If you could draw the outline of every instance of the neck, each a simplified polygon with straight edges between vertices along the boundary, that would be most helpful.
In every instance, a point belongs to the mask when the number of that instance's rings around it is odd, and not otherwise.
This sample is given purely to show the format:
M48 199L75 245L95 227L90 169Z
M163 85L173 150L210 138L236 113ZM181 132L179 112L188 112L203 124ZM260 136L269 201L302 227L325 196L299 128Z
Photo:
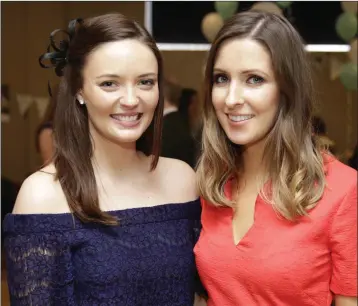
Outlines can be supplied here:
M264 153L264 140L246 147L244 149L242 157L243 157L243 176L247 181L251 181L266 175L265 170L265 161L263 153Z
M131 143L117 144L109 140L98 134L93 127L90 127L93 145L93 153L92 162L94 169L95 175L100 177L102 181L108 179L113 183L135 176L140 164L141 158L141 153L136 151L136 142Z

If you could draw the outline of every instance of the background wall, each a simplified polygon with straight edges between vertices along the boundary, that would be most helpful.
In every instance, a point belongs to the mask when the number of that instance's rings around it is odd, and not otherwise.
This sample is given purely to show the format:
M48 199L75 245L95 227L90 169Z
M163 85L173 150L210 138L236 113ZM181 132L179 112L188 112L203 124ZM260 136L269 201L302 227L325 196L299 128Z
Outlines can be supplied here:
M25 118L20 116L15 98L16 93L38 96L46 96L48 79L53 84L59 82L52 69L47 71L39 67L38 58L46 49L50 32L58 28L66 28L69 20L78 17L87 17L110 12L120 12L144 24L144 2L81 2L69 1L67 2L1 2L1 11L2 24L1 31L2 36L1 57L1 78L2 84L8 84L10 91L10 100L11 122L2 124L2 175L12 180L20 182L30 173L37 169L40 165L40 160L35 148L35 131L39 122L36 106L32 106ZM346 109L347 93L338 80L333 81L329 80L329 54L313 54L312 59L315 63L315 82L320 101L318 111L326 121L330 137L337 142L337 149L341 152L350 147L354 146L357 141L357 93L352 96L354 108L352 109L353 123L353 129L350 139L347 140L347 124ZM184 87L192 87L200 90L206 52L174 52L164 51L163 55L165 64L165 73L174 76Z

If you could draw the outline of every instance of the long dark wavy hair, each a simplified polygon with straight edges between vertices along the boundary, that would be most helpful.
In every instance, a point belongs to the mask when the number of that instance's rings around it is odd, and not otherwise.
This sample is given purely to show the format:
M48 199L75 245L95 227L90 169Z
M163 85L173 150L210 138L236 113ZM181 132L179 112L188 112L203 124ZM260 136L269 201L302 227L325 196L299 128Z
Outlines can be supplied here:
M151 171L155 169L158 162L161 143L162 116L163 110L163 93L162 89L163 75L162 58L154 40L144 28L136 22L118 13L113 13L71 22L68 30L64 31L70 38L66 41L61 41L59 48L53 45L53 39L51 34L51 44L55 51L41 56L40 61L41 66L48 68L43 63L43 59L49 59L55 68L56 74L62 77L59 87L53 125L54 127L55 155L53 160L56 170L56 178L60 183L71 211L83 222L95 222L110 225L117 225L117 220L110 214L100 209L98 192L94 170L92 164L93 146L90 133L87 109L79 104L76 100L76 95L83 86L83 79L82 72L88 56L99 44L127 39L136 39L150 48L157 59L158 67L159 102L155 110L154 117L149 127L137 142L137 150L142 151L146 154L152 156Z

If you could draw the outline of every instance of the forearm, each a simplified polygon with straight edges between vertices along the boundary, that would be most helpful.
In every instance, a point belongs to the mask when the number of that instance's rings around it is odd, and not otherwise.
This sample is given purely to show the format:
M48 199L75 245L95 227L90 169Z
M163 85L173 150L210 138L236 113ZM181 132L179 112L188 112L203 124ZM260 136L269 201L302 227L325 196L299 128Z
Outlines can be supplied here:
M357 297L353 297L341 296L337 295L335 298L335 306L357 306L358 304L358 302Z

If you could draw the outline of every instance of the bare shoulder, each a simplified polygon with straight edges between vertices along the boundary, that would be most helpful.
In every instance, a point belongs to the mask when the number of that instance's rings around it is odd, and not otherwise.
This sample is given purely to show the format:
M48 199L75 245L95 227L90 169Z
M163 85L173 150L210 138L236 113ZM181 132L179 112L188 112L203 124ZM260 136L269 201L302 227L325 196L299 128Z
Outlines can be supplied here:
M25 179L19 191L13 211L13 214L34 214L57 213L62 213L69 212L68 205L59 182L55 178L55 168L51 163L49 165L34 173Z
M194 170L186 163L182 161L175 159L160 157L157 168L160 176L160 179L165 186L165 188L181 201L185 202L194 200L198 198L198 194L196 182L196 176Z

